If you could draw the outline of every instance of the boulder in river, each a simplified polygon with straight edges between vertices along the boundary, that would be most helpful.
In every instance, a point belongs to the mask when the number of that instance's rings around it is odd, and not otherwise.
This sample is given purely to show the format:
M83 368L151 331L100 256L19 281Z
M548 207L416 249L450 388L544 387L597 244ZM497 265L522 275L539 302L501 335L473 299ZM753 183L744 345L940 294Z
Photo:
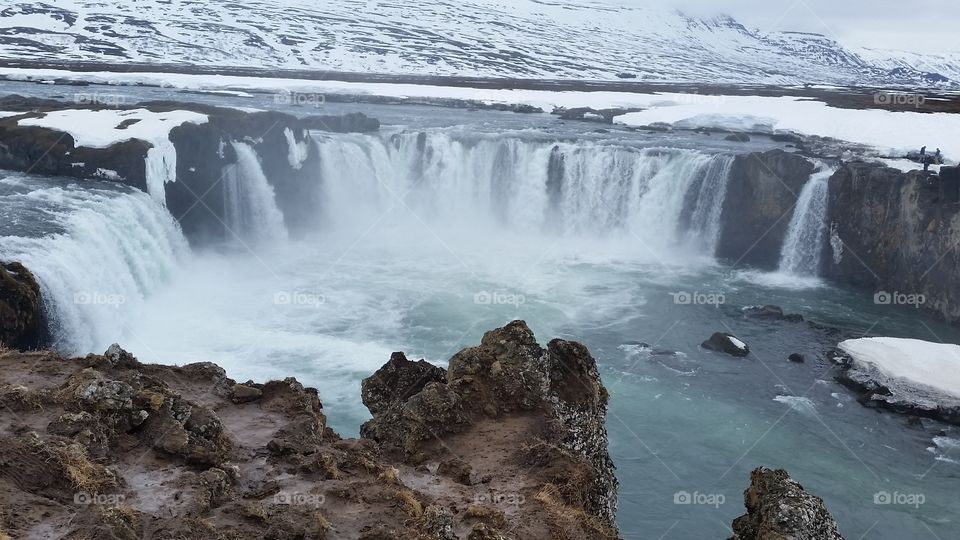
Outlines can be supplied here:
M796 314L786 314L781 307L774 305L766 305L764 306L749 306L743 309L744 315L748 318L760 319L781 320L792 322L803 322L804 318L800 315Z
M711 337L711 338L701 344L701 347L708 350L725 353L737 357L745 357L749 355L750 349L748 345L732 334L716 332Z
M734 520L732 540L843 540L835 521L824 505L823 500L806 492L802 486L790 477L786 471L758 468L751 473L751 485L743 494L748 513Z

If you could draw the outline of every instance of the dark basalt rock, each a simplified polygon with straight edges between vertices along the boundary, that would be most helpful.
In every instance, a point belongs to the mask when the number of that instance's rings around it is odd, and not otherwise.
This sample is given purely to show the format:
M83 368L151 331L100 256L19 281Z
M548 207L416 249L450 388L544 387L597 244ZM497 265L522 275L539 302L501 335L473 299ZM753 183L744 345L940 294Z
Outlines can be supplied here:
M615 117L625 114L642 110L635 108L625 108L595 109L587 107L571 108L569 109L560 107L555 110L551 113L558 116L563 120L571 120L593 122L597 123L612 124Z
M21 350L41 348L48 338L41 296L40 287L32 273L21 264L15 263L0 264L0 345Z
M726 354L737 357L745 357L749 355L750 351L749 346L731 334L730 333L713 333L712 337L700 345L705 349ZM740 341L743 345L742 349L734 340Z
M790 322L803 322L804 318L800 315L794 314L786 314L781 307L773 305L767 305L765 306L750 306L743 309L744 315L748 318L774 320L782 320Z
M23 116L0 118L0 168L42 175L71 177L81 179L97 178L116 181L146 191L145 166L145 156L152 145L142 141L134 140L122 142L106 148L76 147L74 140L69 134L40 127L21 127L17 123Z
M734 133L726 136L724 139L726 141L737 142L741 142L743 143L751 141L751 137L745 133Z
M788 359L790 362L799 363L804 363L805 361L805 356L802 354L798 353L794 353L790 355L789 355Z
M802 189L815 169L813 164L804 157L779 150L746 154L737 156L732 167L721 217L722 229L718 244L716 256L740 264L751 265L766 269L774 269L778 266L782 245L787 233L791 214Z
M828 218L830 223L829 238L822 257L824 277L863 288L867 297L877 294L876 301L882 304L910 304L951 322L960 321L960 290L955 285L960 279L960 250L955 249L960 233L960 206L955 200L951 169L942 177L925 174L921 171L905 172L878 164L856 162L844 164L829 180Z
M185 108L209 115L206 124L184 124L171 130L170 138L177 150L177 182L166 186L167 205L173 215L178 218L187 236L195 243L215 242L232 239L224 224L225 218L224 168L237 160L230 141L243 142L252 146L258 155L263 172L274 189L278 206L283 210L286 228L295 235L312 228L317 219L316 208L322 207L315 181L319 176L319 157L313 144L307 144L306 158L299 168L292 167L289 158L288 129L297 143L307 142L309 130L343 133L377 131L380 122L357 112L342 116L309 116L301 118L275 111L252 112L192 104ZM155 102L146 105L148 109L159 111L183 109L185 104L174 102Z
M751 485L744 493L744 497L747 513L733 521L733 535L730 540L843 540L836 523L820 498L807 493L800 484L790 478L786 471L758 468L751 473Z
M310 130L342 133L377 131L380 122L359 113L336 116L309 116L302 118L275 111L250 112L201 104L159 101L135 105L156 112L190 110L207 115L208 121L203 124L185 124L171 129L170 138L177 151L177 182L165 185L167 206L193 243L219 242L233 237L225 225L224 167L237 161L230 141L240 141L252 145L260 158L262 169L275 191L278 205L282 209L288 230L295 234L312 229L317 220L316 209L321 206L315 186L318 177L319 157L313 145L307 143L305 159L299 168L290 164L288 131L297 143L306 143ZM0 168L41 174L87 179L95 178L119 182L141 190L147 191L145 158L152 144L139 140L124 141L105 148L77 147L69 134L45 128L19 126L17 122L26 116L37 116L54 109L104 109L101 105L9 96L0 100L0 110L24 111L24 115L0 119Z

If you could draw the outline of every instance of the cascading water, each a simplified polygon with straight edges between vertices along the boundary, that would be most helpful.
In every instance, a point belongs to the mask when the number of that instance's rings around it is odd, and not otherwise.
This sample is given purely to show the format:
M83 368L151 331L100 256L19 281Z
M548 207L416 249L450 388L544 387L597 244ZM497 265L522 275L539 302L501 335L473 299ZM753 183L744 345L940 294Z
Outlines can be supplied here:
M734 155L721 155L711 160L707 166L702 170L703 178L697 196L697 201L691 217L689 231L691 240L699 243L705 253L713 255L716 251L721 232L721 222L722 210L726 197L729 178L734 161Z
M781 253L779 270L784 273L805 276L816 276L819 271L822 253L827 231L828 179L836 172L832 169L824 169L813 174L800 193Z
M285 128L284 133L288 146L288 161L291 167L296 170L300 170L308 156L308 142L304 141L297 141L293 131L289 128Z
M274 190L266 178L255 150L248 143L232 142L238 161L225 167L224 174L225 221L231 235L240 241L270 241L287 239L287 234L283 214L277 205Z
M0 259L21 261L31 270L39 281L56 348L66 353L77 354L103 350L118 339L145 298L169 280L188 248L179 227L166 210L148 195L134 190L101 183L80 185L28 177L0 177L0 185L11 191L0 190L0 201L8 227L0 227Z
M320 157L324 210L328 225L366 227L392 207L409 209L421 220L434 220L447 226L470 225L475 228L498 226L515 232L618 237L664 251L675 249L683 238L682 216L692 188L702 192L691 199L697 204L692 225L709 238L704 248L711 257L719 231L719 215L733 158L677 149L640 149L628 146L589 142L552 142L514 137L463 139L442 133L402 133L389 136L315 136Z

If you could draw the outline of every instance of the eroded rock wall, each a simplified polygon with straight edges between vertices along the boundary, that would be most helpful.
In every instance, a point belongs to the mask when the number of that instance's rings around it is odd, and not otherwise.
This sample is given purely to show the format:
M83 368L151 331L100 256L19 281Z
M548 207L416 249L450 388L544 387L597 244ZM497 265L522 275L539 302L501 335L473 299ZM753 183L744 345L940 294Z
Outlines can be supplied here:
M767 269L777 268L793 211L803 187L814 171L814 164L803 156L781 150L744 154L736 157L731 171L721 217L722 229L715 256L737 265L749 265Z
M877 302L895 304L911 298L918 300L915 305L951 322L960 320L960 234L960 205L942 194L940 177L916 171L907 173L877 164L846 163L829 180L828 220L830 237L825 246L823 276L862 288L865 294L876 295Z

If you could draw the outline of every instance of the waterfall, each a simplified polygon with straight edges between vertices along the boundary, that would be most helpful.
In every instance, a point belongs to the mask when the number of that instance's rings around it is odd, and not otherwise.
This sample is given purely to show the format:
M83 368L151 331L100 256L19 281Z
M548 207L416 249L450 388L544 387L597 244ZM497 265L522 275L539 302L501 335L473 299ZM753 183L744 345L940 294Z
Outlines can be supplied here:
M713 159L702 170L702 179L697 195L696 203L690 221L690 228L689 233L691 241L699 243L704 252L712 256L716 251L721 232L721 225L722 210L726 197L729 177L735 158L731 155L721 155Z
M8 227L0 227L0 259L22 261L39 281L56 349L69 354L101 353L122 334L146 298L169 280L188 250L188 246L177 224L165 209L149 196L139 191L96 183L91 185L62 184L22 177L16 180L27 186L0 198L3 210L13 217Z
M693 225L710 239L705 247L711 256L719 231L720 207L726 192L726 181L733 159L729 156L713 156L690 150L668 149L644 149L604 142L554 142L514 136L478 137L455 136L447 132L416 133L406 132L389 135L313 135L321 165L322 213L328 227L366 227L390 209L410 210L417 220L451 226L498 227L514 232L542 233L560 236L617 237L658 250L672 250L686 239L682 217L692 189L703 191L692 199L698 202Z
M232 142L238 161L225 167L223 176L225 205L225 224L233 237L241 242L250 241L257 242L287 239L287 232L284 222L284 217L277 205L274 190L266 178L255 150L246 143Z
M288 147L288 161L291 167L296 170L300 170L308 157L308 143L305 141L297 141L293 131L289 128L284 128L284 134Z
M813 174L800 193L781 253L779 270L784 273L799 275L816 276L819 271L827 228L828 181L836 170L824 169Z

